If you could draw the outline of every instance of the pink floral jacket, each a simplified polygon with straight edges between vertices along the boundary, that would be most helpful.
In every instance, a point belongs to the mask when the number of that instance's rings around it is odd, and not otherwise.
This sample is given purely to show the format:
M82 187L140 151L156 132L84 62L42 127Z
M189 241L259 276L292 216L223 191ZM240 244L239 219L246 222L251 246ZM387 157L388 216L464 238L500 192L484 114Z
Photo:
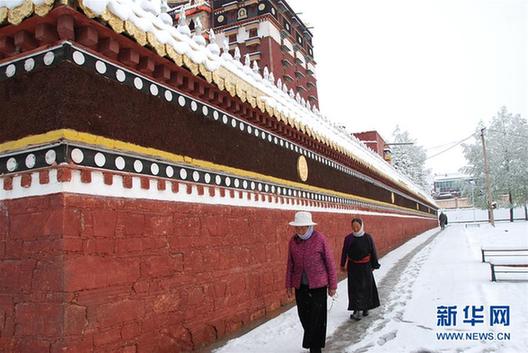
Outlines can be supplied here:
M307 276L310 288L319 288L327 286L331 289L337 289L337 280L336 269L334 259L326 237L315 230L313 234L307 241L302 240L296 235L292 237L289 243L288 260L286 274L286 288L300 288L301 283L302 273L305 272Z

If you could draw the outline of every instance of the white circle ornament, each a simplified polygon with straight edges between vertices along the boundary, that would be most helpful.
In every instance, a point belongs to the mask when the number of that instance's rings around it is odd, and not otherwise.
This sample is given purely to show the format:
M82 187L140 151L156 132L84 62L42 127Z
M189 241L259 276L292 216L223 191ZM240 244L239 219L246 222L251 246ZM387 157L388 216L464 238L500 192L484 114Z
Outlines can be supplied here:
M152 163L150 169L152 174L154 175L158 175L159 171L159 167L156 163Z
M115 159L115 165L118 170L123 170L125 167L125 161L123 157L119 156Z
M16 159L13 157L12 157L8 159L6 164L7 170L10 172L14 172L12 171L16 170L18 164L17 163Z
M33 70L35 66L35 62L34 59L30 58L24 62L24 67L27 72L31 71Z
M56 162L56 154L55 150L48 150L45 155L45 160L48 165L51 165Z
M141 161L137 160L134 163L134 170L138 173L142 172L143 168L143 163Z
M16 72L16 66L13 64L9 64L11 65L8 65L5 72L7 77L9 77L9 78L14 76Z
M179 96L178 101L178 102L181 107L185 106L186 102L186 101L185 97L181 96Z
M172 178L174 175L174 168L171 166L167 166L166 170L165 171L165 172L167 176L167 177Z
M99 152L94 156L94 160L95 164L99 167L103 167L104 166L106 162L106 158L104 154L100 152Z
M25 162L26 167L30 169L34 167L36 163L36 159L35 155L31 153L26 157Z
M136 89L141 90L143 87L143 80L142 82L141 78L137 77L134 80L134 87L135 85Z
M116 79L120 82L124 82L126 78L126 75L124 71L120 69L119 68L116 72Z
M44 55L43 60L44 64L47 66L51 65L53 63L55 56L53 52L49 52Z
M84 159L84 155L83 153L80 149L76 148L74 148L71 152L71 157L73 161L77 164L81 163Z
M98 60L96 63L95 68L96 66L96 71L101 74L105 74L107 70L106 64L102 61Z
M187 172L186 170L182 168L180 171L180 178L184 180L187 179Z
M75 63L79 65L83 65L85 63L85 59L84 55L80 52L79 51L75 51L73 54L73 59Z

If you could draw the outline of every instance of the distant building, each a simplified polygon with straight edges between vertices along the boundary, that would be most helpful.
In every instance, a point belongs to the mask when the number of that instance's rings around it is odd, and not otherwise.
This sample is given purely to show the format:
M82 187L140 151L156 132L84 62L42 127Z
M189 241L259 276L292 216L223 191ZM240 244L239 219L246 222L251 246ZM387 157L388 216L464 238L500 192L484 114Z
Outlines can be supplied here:
M462 191L468 184L472 179L471 177L466 175L460 174L443 174L441 175L435 175L434 182L433 197L438 200L455 198L461 196Z
M391 151L389 147L381 136L377 131L367 131L363 132L353 133L354 136L360 140L370 148L377 153L388 162L391 163L392 157Z

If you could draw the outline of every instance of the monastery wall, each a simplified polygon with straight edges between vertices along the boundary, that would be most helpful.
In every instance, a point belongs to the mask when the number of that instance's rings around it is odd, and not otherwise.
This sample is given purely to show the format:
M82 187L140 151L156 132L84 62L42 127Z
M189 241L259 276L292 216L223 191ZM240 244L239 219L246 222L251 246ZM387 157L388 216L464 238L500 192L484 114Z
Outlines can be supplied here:
M312 211L319 230L328 236L337 261L351 218L360 216L375 239L381 256L423 231L437 226L435 203L366 148L333 127L313 108L278 88L275 83L227 55L220 57L215 45L204 46L205 38L190 38L185 27L174 34L162 13L155 22L144 10L135 9L134 24L106 10L99 15L54 2L36 5L29 1L0 13L10 24L0 29L0 353L60 352L135 353L189 352L230 335L289 304L284 288L287 243L292 231L287 224L298 210ZM170 33L172 42L160 43ZM139 28L151 28L148 35Z
M284 288L284 272L291 229L287 224L293 217L295 211L248 207L236 207L100 197L70 194L55 194L0 202L0 323L0 352L121 352L126 353L187 352L234 333L254 321L268 316L288 302ZM366 228L374 237L381 255L432 226L432 220L410 219L403 222L398 217L359 215L365 220ZM349 232L352 214L337 214L329 212L314 212L317 228L328 237L338 263L344 236Z

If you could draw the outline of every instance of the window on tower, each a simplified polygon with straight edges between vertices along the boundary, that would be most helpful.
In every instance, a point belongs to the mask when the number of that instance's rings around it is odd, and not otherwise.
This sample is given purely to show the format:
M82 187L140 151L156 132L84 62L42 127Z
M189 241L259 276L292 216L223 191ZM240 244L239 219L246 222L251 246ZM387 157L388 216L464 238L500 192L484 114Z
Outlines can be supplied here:
M238 10L238 12L237 19L239 20L247 18L247 10L244 8L242 8Z
M301 35L297 34L297 39L298 45L299 43L302 47L303 43L303 37Z
M285 19L284 21L284 27L287 31L291 33L291 26Z

